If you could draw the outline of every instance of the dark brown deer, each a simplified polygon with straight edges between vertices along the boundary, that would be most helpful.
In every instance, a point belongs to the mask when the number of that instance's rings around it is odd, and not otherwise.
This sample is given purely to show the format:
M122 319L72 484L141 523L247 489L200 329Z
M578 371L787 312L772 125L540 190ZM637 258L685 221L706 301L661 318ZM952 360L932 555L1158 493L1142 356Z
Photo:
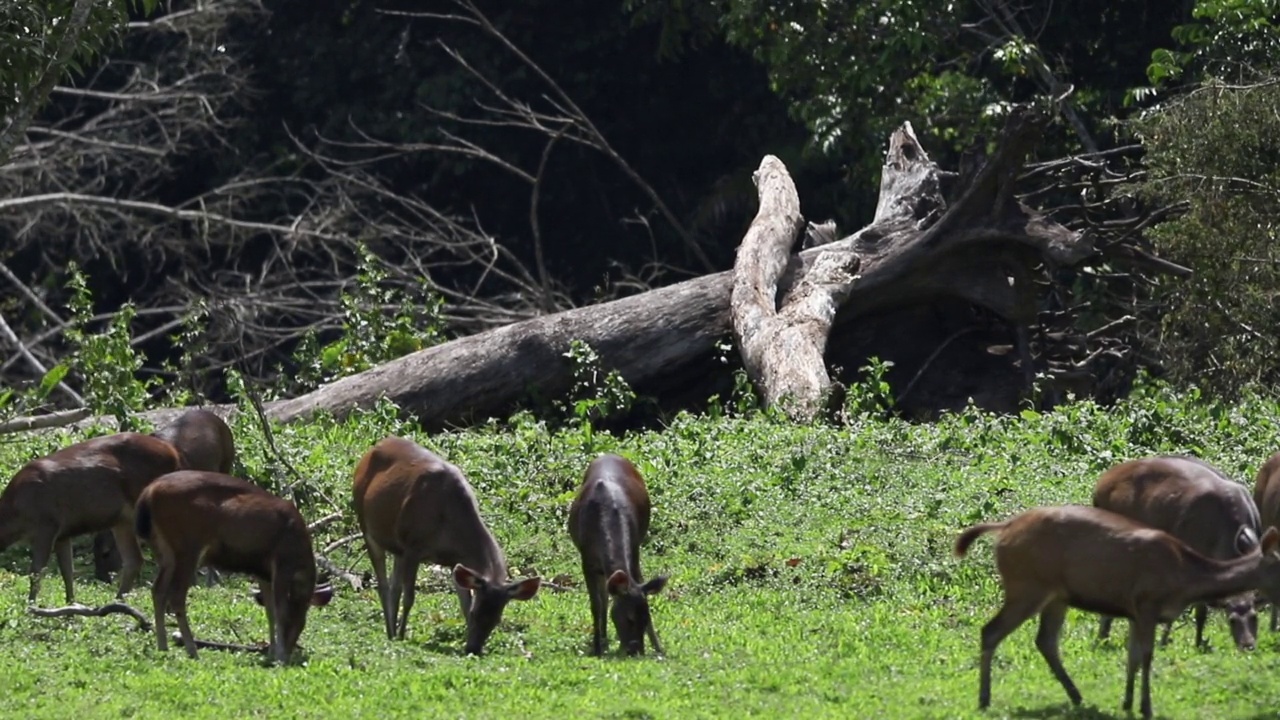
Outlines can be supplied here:
M648 597L661 591L667 582L665 575L644 582L640 566L640 545L647 536L651 508L646 486L638 471L630 461L618 455L604 454L590 463L569 512L568 531L580 554L585 582L588 588L593 622L592 653L601 656L608 648L608 632L606 615L610 613L620 644L629 655L643 654L646 633L658 654L663 652L652 621ZM608 612L609 596L613 598L612 612Z
M33 604L38 596L42 574L51 554L55 554L65 587L66 602L74 603L74 590L71 539L77 536L111 530L121 555L122 567L118 580L118 597L123 597L135 584L143 560L133 528L134 504L144 488L158 476L183 468L180 454L168 443L147 435L126 432L85 440L24 464L0 494L0 550L24 538L32 545L32 561L28 602Z
M1157 456L1119 463L1101 475L1094 490L1093 505L1125 516L1170 533L1204 556L1224 561L1247 554L1257 549L1261 528L1258 509L1245 486L1226 477L1220 470L1198 459L1180 456ZM1219 601L1193 604L1197 646L1205 646L1203 631L1209 605L1225 609L1232 636L1238 648L1251 651L1255 646L1257 633L1256 592L1250 591ZM1108 637L1112 618L1104 616L1100 622L1100 638ZM1172 626L1170 622L1165 628L1161 644L1167 644Z
M1256 477L1253 492L1253 498L1260 514L1262 526L1280 525L1280 451L1269 457L1260 468ZM1270 628L1273 633L1280 628L1278 621L1280 595L1270 595L1266 598L1271 602Z
M958 535L953 552L962 558L975 540L986 533L999 532L994 555L1004 591L1004 602L997 615L982 628L979 708L989 707L992 658L1001 641L1034 615L1040 616L1036 645L1073 704L1081 703L1080 693L1062 665L1059 653L1060 632L1069 607L1131 620L1124 709L1132 710L1134 680L1139 667L1142 672L1141 714L1151 718L1150 671L1157 623L1173 621L1191 603L1226 597L1257 588L1269 593L1280 589L1280 531L1271 526L1262 537L1260 547L1241 557L1224 561L1204 557L1172 535L1104 509L1083 506L1035 507L1004 522L974 525Z
M534 598L542 582L538 577L509 581L506 557L481 517L473 489L458 468L410 440L390 436L375 444L360 460L353 479L354 507L376 575L387 637L403 639L414 600L417 568L422 562L452 566L454 583L467 629L465 653L479 655L510 601ZM395 559L395 569L388 584L386 556L389 552Z
M231 474L236 455L233 436L229 427L221 417L207 409L195 408L185 412L168 425L152 434L174 445L183 456L188 469L227 474Z
M206 409L196 408L183 413L171 423L151 434L175 446L184 459L184 467L188 469L231 474L235 457L234 441L230 429L224 420L216 414ZM111 572L120 569L121 562L111 534L100 533L94 537L94 556L95 576L104 581L108 579ZM208 572L208 583L213 584L215 573Z
M247 481L224 474L201 471L182 471L162 476L145 489L138 501L135 523L136 533L153 547L159 570L152 589L157 647L164 652L168 647L165 625L165 609L175 614L187 655L197 658L196 644L188 622L186 600L197 567L203 563L220 570L247 574L259 581L259 599L267 614L271 656L282 664L292 656L304 627L310 605L326 605L333 595L330 585L316 587L317 572L310 531L295 505Z

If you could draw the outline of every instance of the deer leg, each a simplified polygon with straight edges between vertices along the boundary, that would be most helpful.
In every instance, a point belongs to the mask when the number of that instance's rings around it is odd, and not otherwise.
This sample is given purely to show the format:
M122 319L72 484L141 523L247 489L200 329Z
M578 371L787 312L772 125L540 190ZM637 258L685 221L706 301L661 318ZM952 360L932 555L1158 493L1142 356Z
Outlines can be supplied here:
M32 549L32 561L30 573L30 584L28 600L28 604L35 604L41 585L41 577L54 548L56 531L50 529L43 529L33 534L31 539Z
M386 551L366 535L365 537L366 549L373 567L384 620L384 627L389 639L395 639L395 622L397 607L391 604L391 594L386 571Z
M168 646L165 624L165 617L169 602L169 578L170 572L162 562L158 572L153 582L151 591L155 618L154 626L158 650L167 652Z
M1144 718L1151 718L1150 679L1150 667L1153 654L1155 637L1155 620L1140 616L1141 619L1131 620L1130 625L1130 633L1128 646L1129 654L1127 667L1126 688L1123 707L1127 712L1132 710L1134 680L1140 667L1142 671L1142 688L1141 711Z
M1198 603L1194 609L1194 615L1196 634L1195 642L1198 648L1207 648L1208 644L1203 635L1204 627L1207 621L1208 607L1206 603Z
M272 583L268 581L259 580L259 594L262 599L262 605L267 616L268 628L268 636L269 651L274 650L277 644L277 639L276 635L277 627L277 612L275 596L274 596Z
M122 568L120 572L118 585L117 598L123 598L132 588L140 573L143 557L131 521L127 521L113 528L112 532L120 555ZM195 567L191 567L190 575L194 576Z
M596 656L603 655L607 650L609 642L608 635L608 597L606 587L606 578L584 567L583 570L588 586L590 607L593 621L592 648L592 654Z
M651 620L646 630L649 638L654 648L655 653L661 654L665 654L658 639L654 625Z
M54 543L54 551L64 585L65 595L68 604L74 603L74 584L71 538L62 538Z
M1005 602L994 618L981 629L981 650L979 708L986 709L990 703L991 666L995 650L1003 640L1039 610L1039 606L1045 601L1041 598L1037 598L1033 601L1019 601L1011 602L1007 592Z
M1270 618L1270 628L1272 632L1277 632L1280 627L1280 607L1275 604L1272 604Z
M189 625L187 613L187 594L194 577L197 564L196 557L180 556L176 557L169 578L169 604L173 611L182 637L184 646L189 657L193 659L197 659L197 649L194 637Z
M418 560L406 553L399 556L396 559L394 572L397 578L395 590L403 592L403 603L399 620L397 624L397 634L400 640L405 638L408 617L415 599L416 590L415 588Z
M1079 705L1082 700L1081 695L1062 664L1059 651L1059 643L1061 630L1066 617L1067 605L1061 601L1048 604L1040 613L1040 621L1036 641L1036 646L1049 665L1052 672L1063 687L1074 705Z
M1098 640L1106 640L1109 636L1113 620L1111 616L1102 615L1100 618Z

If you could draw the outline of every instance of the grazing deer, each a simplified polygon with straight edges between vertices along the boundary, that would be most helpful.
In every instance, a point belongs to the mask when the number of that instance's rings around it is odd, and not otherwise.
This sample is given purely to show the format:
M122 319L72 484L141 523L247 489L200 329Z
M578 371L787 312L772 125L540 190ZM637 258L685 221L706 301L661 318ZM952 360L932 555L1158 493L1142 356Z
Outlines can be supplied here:
M168 443L148 435L126 432L81 441L23 465L0 494L0 550L24 538L32 545L32 559L28 603L36 602L43 572L51 554L56 554L68 604L74 602L74 590L71 539L76 536L110 530L121 553L122 567L118 580L118 597L122 597L134 586L143 560L133 528L134 505L141 492L154 478L183 468L180 454Z
M1280 451L1269 457L1260 468L1256 477L1253 493L1253 498L1260 515L1262 526L1280 525ZM1278 630L1278 613L1280 602L1280 595L1271 595L1266 598L1271 602L1270 628L1273 633Z
M408 616L414 602L417 567L424 562L453 567L453 579L467 628L466 653L479 655L510 600L529 600L537 593L541 581L538 577L509 581L506 557L481 517L474 492L459 469L416 443L390 436L375 444L360 460L353 479L354 507L376 576L387 635L390 639L405 638ZM395 558L395 567L389 584L386 569L387 552Z
M1195 458L1176 456L1158 456L1119 463L1101 475L1094 490L1093 505L1125 516L1170 533L1204 556L1224 561L1247 554L1257 548L1262 528L1258 509L1245 486L1229 479L1215 467ZM1197 646L1205 646L1203 632L1209 606L1222 607L1226 612L1233 639L1240 650L1251 650L1255 647L1257 631L1256 593L1252 590L1218 601L1193 603ZM1100 638L1108 637L1112 618L1103 615L1100 622ZM1168 623L1161 644L1167 644L1172 626Z
M1035 644L1074 705L1083 698L1063 666L1059 654L1060 632L1069 607L1131 620L1124 709L1131 712L1135 675L1142 668L1142 715L1151 718L1150 671L1157 623L1173 621L1191 603L1230 596L1252 589L1280 591L1280 531L1271 526L1262 537L1260 547L1231 561L1206 558L1172 535L1107 510L1071 505L1033 508L1006 521L972 526L958 535L953 552L962 558L975 540L986 533L999 532L994 555L1004 591L1004 602L997 615L982 628L979 709L989 707L992 658L1001 641L1035 614L1040 618Z
M231 474L236 455L233 436L229 427L221 417L207 409L195 408L185 412L168 425L156 431L153 435L172 444L184 457L187 469L227 474Z
M259 600L267 614L271 657L282 663L291 658L304 627L310 605L325 606L333 596L331 586L316 586L317 572L310 531L295 505L247 481L227 475L203 471L181 471L160 477L145 489L138 501L135 522L137 535L151 543L160 569L152 587L157 645L162 652L168 648L165 626L165 609L174 612L188 656L197 658L196 644L187 619L186 600L197 567L205 564L224 571L250 574L259 582Z
M605 454L590 463L569 512L568 531L580 554L585 581L589 591L593 625L592 650L594 655L602 655L609 645L606 615L609 595L613 597L612 621L620 643L629 655L643 654L645 634L652 642L655 652L663 653L651 618L648 597L661 591L668 580L662 575L645 582L641 573L639 547L647 535L650 517L650 502L644 481L632 463L619 455Z
M216 414L206 409L196 408L184 412L170 424L151 434L173 445L183 457L185 469L199 470L230 474L234 465L235 451L232 433L224 420ZM120 559L110 534L100 533L95 536L93 544L95 577L106 582L112 571L120 569ZM208 583L212 585L215 574L212 570L208 574Z

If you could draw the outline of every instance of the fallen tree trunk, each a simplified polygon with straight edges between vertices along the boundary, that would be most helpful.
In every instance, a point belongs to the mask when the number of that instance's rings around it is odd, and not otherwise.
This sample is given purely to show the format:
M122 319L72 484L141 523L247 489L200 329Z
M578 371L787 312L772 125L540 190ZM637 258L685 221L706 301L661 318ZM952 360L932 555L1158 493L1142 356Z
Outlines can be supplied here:
M1091 328L1076 328L1078 306L1053 276L1088 259L1136 265L1153 272L1186 271L1153 258L1138 245L1143 230L1175 213L1166 208L1118 221L1097 222L1106 208L1097 202L1053 209L1053 216L1079 215L1075 229L1046 219L1021 203L1014 191L1024 159L1041 135L1044 119L1023 108L1013 113L991 159L959 174L939 171L915 142L900 145L903 167L884 176L874 224L836 242L831 227L810 226L809 249L788 256L775 285L784 307L805 293L806 282L823 256L860 260L859 276L832 323L824 355L835 376L848 382L871 355L895 362L890 379L900 411L916 416L961 408L970 401L989 410L1014 411L1028 395L1034 372L1043 374L1042 396L1049 402L1069 390L1083 395L1121 392L1134 356L1122 341L1085 335ZM617 370L640 395L656 398L664 409L697 408L713 393L727 394L733 387L732 368L718 345L733 336L730 309L732 272L720 272L610 302L527 320L425 349L294 398L264 404L266 417L288 423L321 412L341 417L387 398L431 430L504 418L520 407L566 396L574 384L573 363L566 355L574 339L591 345L605 370ZM1043 163L1024 175L1042 183L1055 174L1101 172L1104 161ZM1061 185L1079 198L1082 185L1102 196L1121 183L1112 176ZM1047 341L1053 323L1086 340L1074 345ZM169 421L173 410L142 415L157 424ZM952 188L953 203L939 203L943 185ZM1066 197L1041 188L1031 191L1038 197Z

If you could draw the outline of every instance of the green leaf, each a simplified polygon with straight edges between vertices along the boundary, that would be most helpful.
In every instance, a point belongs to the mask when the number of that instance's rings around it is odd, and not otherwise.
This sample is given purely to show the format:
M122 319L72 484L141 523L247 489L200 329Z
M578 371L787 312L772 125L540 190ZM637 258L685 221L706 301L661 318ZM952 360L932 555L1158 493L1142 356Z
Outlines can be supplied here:
M38 393L38 397L42 399L48 395L54 387L60 383L69 371L69 365L62 363L48 370L41 380Z

